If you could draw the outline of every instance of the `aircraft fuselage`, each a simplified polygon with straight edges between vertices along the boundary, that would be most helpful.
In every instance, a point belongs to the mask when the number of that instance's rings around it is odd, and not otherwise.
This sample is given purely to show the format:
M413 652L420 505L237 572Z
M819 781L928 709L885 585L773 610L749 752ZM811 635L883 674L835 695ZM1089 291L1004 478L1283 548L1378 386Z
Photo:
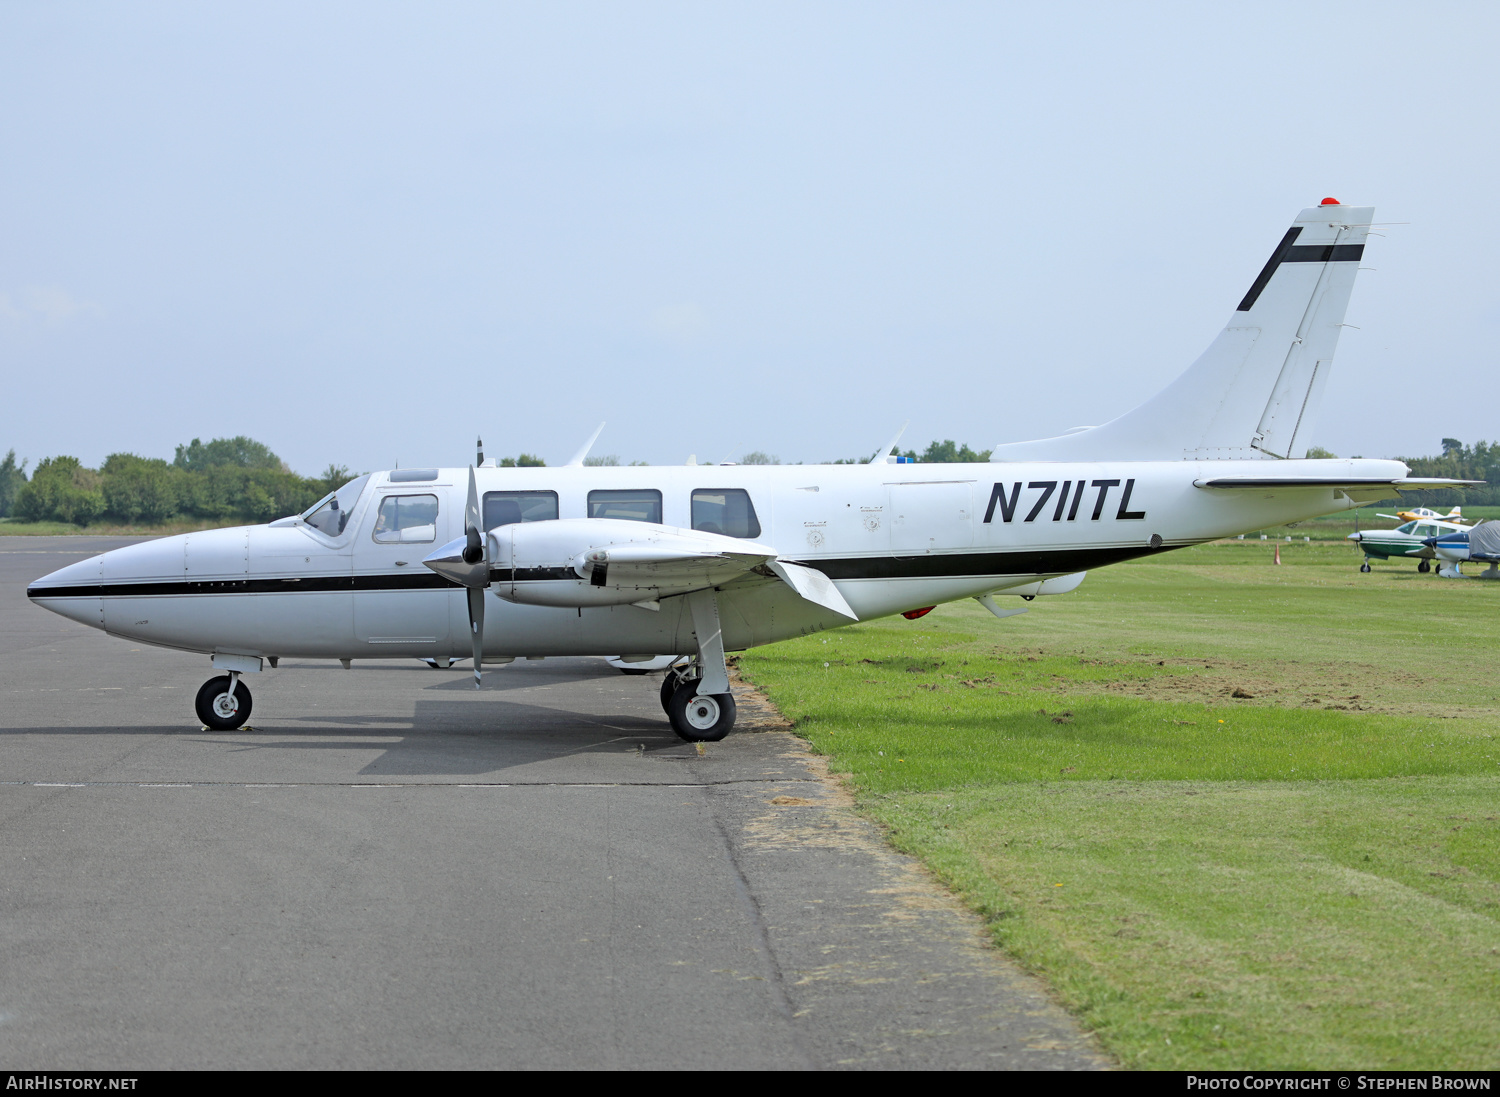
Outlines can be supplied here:
M861 621L989 593L1050 593L1041 584L1121 561L1343 509L1392 493L1387 489L1353 493L1326 486L1217 491L1197 484L1216 478L1274 473L1396 479L1408 471L1394 461L1257 461L1253 460L856 465L479 468L475 478L482 497L520 503L545 520L634 516L679 529L707 528L703 513L723 522L747 498L757 531L744 539L828 576ZM465 591L422 565L425 555L463 533L468 469L371 474L335 536L300 519L175 536L118 549L62 569L31 585L29 596L41 606L123 638L192 652L311 658L465 657L470 653ZM497 571L485 596L485 658L552 655L691 654L698 649L683 597L662 597L656 608L638 605L588 606L517 604ZM810 601L764 570L733 577L716 588L726 650L739 650L850 623L848 618ZM580 583L578 577L539 571L528 582ZM421 523L399 528L401 514Z

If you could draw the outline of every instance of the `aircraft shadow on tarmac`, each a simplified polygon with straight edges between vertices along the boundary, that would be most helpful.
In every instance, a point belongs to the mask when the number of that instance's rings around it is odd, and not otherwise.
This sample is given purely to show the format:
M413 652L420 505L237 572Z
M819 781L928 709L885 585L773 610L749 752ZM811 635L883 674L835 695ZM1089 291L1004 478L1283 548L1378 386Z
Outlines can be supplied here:
M609 666L601 659L566 658L555 661L518 662L511 665L486 666L480 692L506 691L594 681L603 684L618 684L622 677L619 671ZM396 674L427 679L420 688L475 692L471 668L467 661L456 663L450 668L435 669L416 663L371 661L363 665L356 663L347 673L377 673L385 677ZM292 662L281 664L281 670L328 671L335 668L324 662Z
M540 669L531 667L518 671L501 668L486 669L479 692L522 690L567 684L583 683L592 681L616 685L621 676L619 672L600 663L598 670L588 667L580 667L575 662L574 666ZM437 672L447 675L445 680L423 686L423 690L435 690L475 692L471 671L466 667L456 666L450 670Z
M199 741L229 746L232 753L272 752L382 751L381 755L349 776L474 776L501 774L515 768L588 755L681 758L697 757L696 749L673 734L665 720L650 720L635 716L585 714L510 702L489 702L482 706L451 701L419 701L412 719L377 718L405 725L388 731L400 741L369 737L380 730L369 726L370 718L327 718L330 726L305 729L273 729L278 738L271 741L259 736L235 743L231 734Z

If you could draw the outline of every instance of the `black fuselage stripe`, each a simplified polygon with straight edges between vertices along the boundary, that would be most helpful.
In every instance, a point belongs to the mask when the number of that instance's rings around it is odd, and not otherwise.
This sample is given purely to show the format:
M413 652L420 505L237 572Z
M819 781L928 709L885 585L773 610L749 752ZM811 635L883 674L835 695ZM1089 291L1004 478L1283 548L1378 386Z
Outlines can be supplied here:
M1008 577L1020 575L1068 574L1164 552L1181 545L1140 545L1050 550L1033 550L912 556L862 557L791 561L815 569L834 579L970 578L986 576ZM89 597L146 597L274 593L287 594L341 592L455 589L459 586L437 575L366 575L288 579L172 581L28 587L28 596L33 599ZM491 582L580 581L570 567L491 570Z
M68 586L28 586L28 596L32 598L126 596L133 597L211 594L313 593L365 591L448 589L458 585L431 572L424 574L318 576L310 577L104 583Z
M1069 574L1152 555L1182 546L1166 545L1156 548L1142 544L1127 546L1103 546L1077 549L1037 550L900 557L858 558L791 561L820 571L832 579L968 578L986 576Z

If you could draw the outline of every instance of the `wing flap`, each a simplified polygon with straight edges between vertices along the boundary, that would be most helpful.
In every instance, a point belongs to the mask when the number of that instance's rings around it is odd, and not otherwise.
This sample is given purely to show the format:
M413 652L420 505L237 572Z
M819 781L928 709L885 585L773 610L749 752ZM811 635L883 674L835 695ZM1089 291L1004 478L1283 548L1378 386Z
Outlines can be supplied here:
M859 619L830 578L822 572L802 565L792 564L777 560L769 560L768 567L789 586L805 599L854 620Z

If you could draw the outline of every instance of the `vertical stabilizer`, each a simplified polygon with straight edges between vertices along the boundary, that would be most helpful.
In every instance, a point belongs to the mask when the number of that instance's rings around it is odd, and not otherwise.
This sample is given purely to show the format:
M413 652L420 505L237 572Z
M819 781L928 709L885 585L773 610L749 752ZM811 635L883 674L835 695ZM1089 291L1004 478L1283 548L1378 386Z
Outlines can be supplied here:
M990 460L1127 460L1301 458L1305 455L1374 211L1372 207L1350 207L1331 200L1301 212L1279 243L1217 338L1188 370L1146 403L1105 424L1058 437L996 446Z

